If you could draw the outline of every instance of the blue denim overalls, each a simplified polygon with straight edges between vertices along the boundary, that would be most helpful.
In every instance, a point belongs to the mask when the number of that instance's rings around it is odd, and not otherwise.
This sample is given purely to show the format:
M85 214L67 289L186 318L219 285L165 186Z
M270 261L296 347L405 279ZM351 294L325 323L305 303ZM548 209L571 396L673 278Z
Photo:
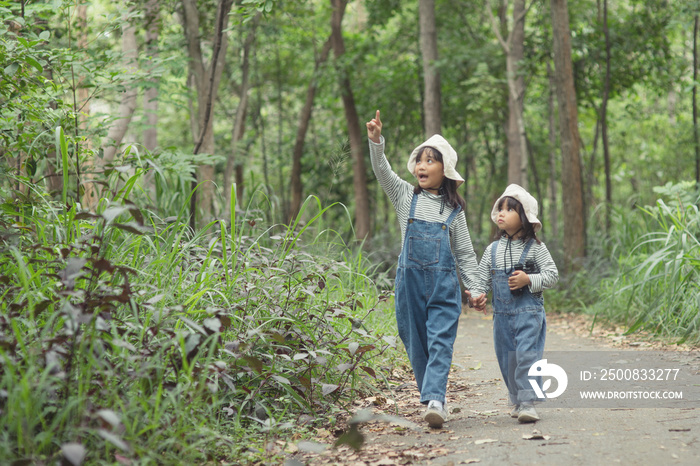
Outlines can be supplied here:
M492 247L492 256L493 320L494 346L501 372L509 392L511 403L518 405L524 402L530 402L539 400L529 381L528 372L531 365L542 358L545 342L546 322L543 298L532 295L527 285L523 288L522 293L514 295L509 288L508 279L513 270L506 271L495 267L498 244L497 240ZM530 240L526 245L518 262L523 265L534 240ZM541 378L537 377L537 382L541 386Z
M418 196L414 194L409 215L402 252L399 257L395 287L396 316L399 335L404 344L410 360L421 397L420 401L424 404L431 400L445 402L446 387L461 308L461 296L455 261L452 253L448 228L456 215L461 211L461 207L455 208L444 223L423 221L414 218Z

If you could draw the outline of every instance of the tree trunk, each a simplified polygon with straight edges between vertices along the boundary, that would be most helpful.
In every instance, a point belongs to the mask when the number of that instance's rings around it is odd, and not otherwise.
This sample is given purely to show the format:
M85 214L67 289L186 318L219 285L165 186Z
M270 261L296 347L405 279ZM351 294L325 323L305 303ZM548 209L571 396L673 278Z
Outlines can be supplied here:
M128 86L126 90L119 96L120 100L117 119L110 127L104 145L104 157L101 164L112 162L127 131L133 115L136 109L138 90L135 86ZM124 16L122 30L122 44L124 75L132 74L136 69L138 53L135 33L136 29L129 18L130 8Z
M605 210L605 226L606 232L610 232L611 221L610 217L611 215L610 211L612 207L612 195L611 172L609 141L607 130L607 105L609 97L611 73L611 49L607 17L608 7L608 0L603 0L603 25L605 40L606 57L603 96L601 108L601 134L603 147L605 174L606 201Z
M361 240L369 237L370 230L369 197L367 186L364 153L365 142L362 133L349 78L350 70L343 67L338 70L340 78L340 87L348 129L353 166L353 182L355 197L355 233L357 238ZM345 52L345 48L342 33L342 20L348 0L331 0L333 11L331 23L331 41L335 56L339 63Z
M284 151L283 147L284 143L285 126L287 123L286 110L286 106L283 99L283 91L286 80L283 74L283 69L280 51L280 47L275 47L275 85L277 93L277 116L278 120L277 129L276 160L278 163L286 159L283 155ZM269 166L265 156L263 169L266 188L269 192L275 191L270 181ZM277 206L281 207L280 211L284 214L284 200L280 195ZM279 192L281 195L286 192L285 183L282 183L279 187ZM287 218L284 215L280 218Z
M80 148L76 142L74 154L75 158L76 180L76 201L81 200L83 205L88 206L95 204L96 194L93 189L93 183L89 182L85 184L81 173L80 154L84 152L89 152L90 138L87 138L84 143L87 147ZM90 112L90 90L82 85L83 78L79 78L77 85L77 103L74 102L74 109L78 119L76 126L76 141L78 138L78 129L83 134L87 133L88 125L88 119ZM76 44L78 50L83 51L87 50L88 39L87 4L81 4L76 7L76 25L77 37ZM91 159L86 161L86 171L92 172L92 165L94 161ZM81 187L85 192L81 196Z
M696 184L700 184L700 133L698 127L697 96L698 63L698 56L697 41L700 18L697 14L694 19L693 46L693 83L695 83L692 90L692 106L695 152L695 176Z
M317 89L318 75L319 70L322 64L327 61L331 49L332 43L330 36L325 43L318 58L316 60L314 72L312 76L307 90L306 99L300 115L293 152L291 178L290 182L291 194L291 203L289 209L289 222L293 221L298 214L301 206L303 187L301 179L301 161L305 140L313 110L313 105Z
M420 46L423 64L424 96L423 104L425 136L427 138L435 134L441 134L441 96L440 75L436 65L438 58L437 36L435 16L435 0L419 0L419 7Z
M526 12L525 0L515 0L513 11L513 26L509 33L505 15L501 14L502 28L498 27L493 16L490 3L487 2L486 9L492 24L492 28L498 39L506 55L506 64L509 114L506 131L507 135L508 159L508 182L518 184L528 190L527 167L528 169L527 142L523 115L524 111L524 99L525 87L524 80L519 71L519 64L524 57L524 29ZM508 34L507 39L503 38L502 32Z
M149 84L144 93L143 106L147 127L144 131L143 137L145 149L152 152L158 147L158 134L157 130L158 116L158 102L159 92L157 79L150 79ZM153 65L158 56L158 41L160 26L158 0L148 0L145 8L146 36L146 50L147 56L152 57L149 64L151 66Z
M565 270L571 271L580 268L580 259L585 256L585 215L583 197L580 156L580 136L578 130L578 117L572 65L568 8L566 0L550 0L552 21L556 87L559 115L562 157L562 184L566 189L562 190L564 221L564 236Z
M555 116L554 99L554 95L556 86L550 61L548 59L547 64L547 73L550 85L548 97L548 123L549 149L549 196L550 200L549 204L550 224L551 237L558 238L559 234L558 227L558 207L557 184L558 177L556 167L556 149L557 145Z
M217 10L212 40L213 44L212 59L208 66L204 62L202 50L199 16L196 6L196 0L183 0L184 13L183 18L190 62L190 69L196 89L197 99L197 113L194 154L202 153L209 154L214 153L213 116L213 109L224 65L227 45L227 36L225 31L228 24L228 15L232 5L232 0L219 0ZM190 209L190 226L195 228L197 208L201 210L201 219L204 224L214 218L214 165L207 164L196 168L196 183L193 181L193 188L199 184L196 193L192 195Z
M232 130L232 136L231 151L227 160L224 173L223 193L226 204L226 211L230 214L231 202L231 178L234 172L234 167L242 166L242 162L237 160L240 150L240 142L243 136L245 128L245 122L248 109L250 82L249 78L250 72L250 50L256 38L256 31L261 13L258 13L252 22L252 27L245 39L242 48L243 55L241 65L241 79L239 95L240 98L236 113ZM236 196L239 202L242 196L243 183L236 176Z

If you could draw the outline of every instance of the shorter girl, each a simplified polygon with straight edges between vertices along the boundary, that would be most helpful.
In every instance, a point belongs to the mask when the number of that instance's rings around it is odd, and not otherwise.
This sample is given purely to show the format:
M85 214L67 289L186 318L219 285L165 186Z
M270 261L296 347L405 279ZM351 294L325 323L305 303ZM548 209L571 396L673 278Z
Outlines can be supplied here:
M546 246L535 235L542 225L537 218L538 202L524 188L512 183L496 202L492 210L491 218L499 227L498 240L488 246L479 265L479 277L482 283L472 291L474 296L493 290L492 298L494 345L501 372L509 393L510 401L514 406L510 416L518 418L518 422L536 422L539 418L534 406L537 396L528 378L528 371L531 365L542 358L545 343L546 321L542 291L552 287L558 280L558 270Z

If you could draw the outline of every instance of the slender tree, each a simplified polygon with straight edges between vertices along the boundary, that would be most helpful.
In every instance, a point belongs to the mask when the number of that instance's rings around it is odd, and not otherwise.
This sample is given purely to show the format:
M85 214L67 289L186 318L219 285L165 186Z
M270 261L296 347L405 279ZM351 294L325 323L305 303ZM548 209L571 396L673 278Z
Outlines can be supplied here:
M605 173L605 196L606 201L605 212L605 223L606 231L610 231L610 212L612 205L612 191L610 154L607 119L607 108L610 91L611 73L611 50L610 37L608 25L608 0L603 0L603 28L605 40L605 73L603 85L603 97L601 105L601 116L600 120L603 149Z
M104 155L103 162L111 162L114 158L128 129L130 123L137 106L138 88L134 85L127 83L124 90L119 96L119 106L117 119L110 125L105 143L103 144L104 150ZM136 71L137 64L138 50L134 25L131 18L131 8L125 13L122 25L122 48L124 67L124 73L127 77L130 72Z
M697 93L698 77L698 43L697 45L698 32L700 25L700 17L695 14L694 21L693 44L693 75L692 102L693 125L694 131L695 157L695 180L697 184L700 184L700 131L698 128Z
M83 85L83 78L79 77L78 83L73 82L74 89L77 89L77 101L75 92L73 105L77 121L75 122L76 140L78 139L78 130L86 135L88 127L88 117L90 113L91 104L89 88ZM76 195L75 200L82 199L84 205L94 205L95 194L92 183L83 186L83 178L81 173L80 154L84 152L89 152L91 142L89 139L85 141L86 146L79 148L77 144L74 152L77 183ZM75 27L77 34L76 43L78 51L88 51L88 35L87 4L81 4L76 7L76 20ZM93 161L89 160L86 169L90 172ZM81 188L85 189L85 195L81 197ZM75 81L75 69L72 74Z
M585 213L584 209L580 155L580 136L578 130L578 115L572 65L568 7L567 0L550 0L552 22L556 93L559 111L559 124L562 158L562 194L564 218L564 239L565 267L567 271L578 268L580 259L585 256Z
M144 147L150 151L154 151L158 145L158 103L159 97L158 78L150 78L144 92L143 107L147 126L143 134L143 139ZM159 4L158 0L148 0L144 12L145 24L146 30L145 41L146 53L149 58L149 62L147 66L154 67L159 55L158 40L160 33L160 17Z
M526 130L523 116L525 87L524 79L520 70L520 63L524 56L524 35L525 18L529 7L526 7L525 0L515 0L513 7L513 25L509 32L505 12L502 18L502 28L498 27L492 12L490 1L486 2L486 10L497 38L506 55L506 68L508 92L508 106L509 112L507 130L508 152L508 181L528 188L527 169L528 163ZM508 35L505 39L501 33L501 29Z
M423 66L424 98L423 102L424 124L426 138L436 134L441 134L442 129L441 114L441 95L440 74L436 64L438 57L437 35L435 13L435 0L419 0L419 14L420 44Z
M256 39L256 32L262 14L259 11L250 23L250 28L243 42L241 49L242 54L240 67L241 71L241 80L237 87L239 96L239 101L236 111L232 129L232 138L231 149L226 164L224 172L223 194L226 201L226 209L230 213L231 193L231 179L235 171L236 195L240 201L243 191L244 184L243 175L243 163L238 158L242 138L244 134L246 117L249 105L250 73L250 59L251 49Z
M556 86L550 60L547 60L547 74L549 83L548 100L548 128L549 150L549 204L550 223L549 228L551 232L551 237L557 238L559 236L558 221L558 207L557 184L558 178L556 160L557 156L556 147L557 140L556 131L556 122L555 124L556 114L554 104Z
M193 125L194 143L194 153L213 154L215 149L213 128L214 120L213 109L224 65L228 41L226 32L232 0L221 0L217 1L216 16L211 39L213 49L210 61L206 64L205 55L202 49L203 38L200 28L200 13L197 8L196 0L183 0L183 17L190 64L190 72L196 89L197 103L197 115ZM202 220L206 222L213 217L214 181L214 165L207 164L199 167L196 172L196 182L193 182L193 189L198 183L202 183L198 189L199 195L192 194L190 210L190 225L194 228L196 224L196 213L198 206L202 213Z
M350 149L353 162L353 180L355 208L355 234L358 239L364 239L369 236L370 230L369 194L367 188L366 172L364 156L365 139L362 133L350 81L350 70L341 65L338 68L341 97L344 105L345 117L348 129L350 144ZM347 0L330 0L333 9L331 23L331 42L337 64L340 64L345 52L345 47L342 32L342 21L347 4Z
M301 164L306 135L309 127L313 111L313 106L318 86L318 75L322 64L326 62L330 53L332 46L331 38L329 37L322 47L321 51L315 61L314 72L307 87L306 98L299 117L292 157L292 167L290 184L291 192L291 202L289 210L290 221L296 217L301 207L303 191L303 186L301 178L302 169Z

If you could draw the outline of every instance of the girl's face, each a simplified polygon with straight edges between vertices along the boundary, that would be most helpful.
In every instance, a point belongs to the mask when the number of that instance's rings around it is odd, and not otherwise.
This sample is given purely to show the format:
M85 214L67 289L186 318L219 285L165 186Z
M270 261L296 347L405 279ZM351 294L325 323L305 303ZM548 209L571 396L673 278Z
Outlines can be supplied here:
M437 159L437 155L431 147L426 147L418 157L417 156L415 171L418 181L420 187L425 190L433 194L438 194L438 190L442 184L445 177L443 163Z
M510 236L512 236L518 232L523 226L520 218L520 214L514 206L509 206L508 200L504 199L498 207L497 222L498 227Z

